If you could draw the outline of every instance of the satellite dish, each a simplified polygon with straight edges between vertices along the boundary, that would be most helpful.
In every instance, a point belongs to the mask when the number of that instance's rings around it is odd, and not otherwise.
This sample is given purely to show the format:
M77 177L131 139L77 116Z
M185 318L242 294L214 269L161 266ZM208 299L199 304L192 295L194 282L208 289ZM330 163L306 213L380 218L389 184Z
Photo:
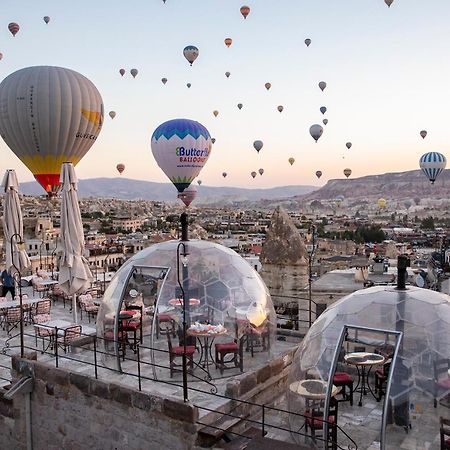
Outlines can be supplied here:
M422 288L425 286L425 282L424 278L420 275L417 275L415 279L415 283L417 287Z

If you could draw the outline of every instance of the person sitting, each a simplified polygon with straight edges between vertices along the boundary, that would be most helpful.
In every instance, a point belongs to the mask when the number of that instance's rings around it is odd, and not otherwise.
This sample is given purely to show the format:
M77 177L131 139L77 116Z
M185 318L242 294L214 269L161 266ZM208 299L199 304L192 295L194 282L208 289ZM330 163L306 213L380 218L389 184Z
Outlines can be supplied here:
M1 274L2 286L2 297L6 297L6 293L10 292L11 294L12 299L14 300L15 294L15 284L13 276L5 269L4 269Z

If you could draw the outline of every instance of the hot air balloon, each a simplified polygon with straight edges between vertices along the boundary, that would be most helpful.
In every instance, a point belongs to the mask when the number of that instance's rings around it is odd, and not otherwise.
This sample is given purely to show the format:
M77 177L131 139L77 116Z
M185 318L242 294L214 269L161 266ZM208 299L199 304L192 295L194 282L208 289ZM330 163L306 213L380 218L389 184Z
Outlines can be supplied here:
M154 132L151 139L151 146L153 155L158 165L175 186L179 192L183 192L199 174L206 163L211 152L212 146L211 138L207 129L202 125L195 121L187 119L174 119L161 124Z
M230 72L226 72L225 75L228 79L229 78L231 74Z
M391 6L394 0L385 0L386 5L389 7Z
M121 68L119 71L120 75L123 77L126 71L124 70L126 69Z
M48 16L44 16L43 19L46 24L48 24L50 21L50 17Z
M340 207L345 198L344 197L343 195L338 195L337 197L336 195L335 201L338 207Z
M268 90L270 90L271 86L271 83L267 82L266 84L265 82L265 88Z
M377 201L378 206L382 209L384 209L386 207L387 201L383 198L379 198Z
M212 145L213 144L215 144L216 140L215 138L211 138Z
M326 119L322 119L324 120L322 121L324 125L327 125L329 121L329 120L325 118Z
M1 52L0 54L0 60L4 59L3 58L3 54Z
M240 111L243 107L243 104L241 103L240 102L237 106Z
M114 111L110 111L109 114L110 118L113 119L115 118L116 114L116 112Z
M428 178L433 185L437 178L437 177L442 173L446 166L446 158L443 154L436 152L430 152L425 154L421 157L419 162L421 170Z
M222 175L225 179L227 177L227 173L225 172L223 172Z
M323 132L323 128L321 125L315 124L311 126L309 131L311 135L317 143L319 138L322 136Z
M186 87L187 85L187 88L191 88L191 83L187 83Z
M255 171L252 171L251 174L252 178L255 178L257 174Z
M164 85L166 84L168 80L166 79L168 78L162 78L161 80Z
M117 164L116 168L119 173L122 174L125 169L125 165L121 163Z
M307 47L309 47L312 41L310 40L312 39L306 38L308 39L304 39L306 40L304 41Z
M254 141L253 145L257 152L259 153L259 152L263 147L263 142L259 140L255 140L257 141Z
M264 169L260 168L258 171L261 176L264 174Z
M284 108L282 105L279 105L277 108L277 109L280 113L283 112Z
M320 112L323 114L325 114L327 110L328 109L324 106L320 107Z
M34 66L16 71L3 80L0 86L0 102L2 109L0 116L0 134L11 149L30 170L49 195L55 194L59 186L61 166L63 162L72 162L75 166L88 151L97 138L102 128L104 111L102 99L94 84L81 74L65 68L46 66Z
M192 202L194 201L198 194L197 189L195 186L191 185L182 192L179 192L177 197L184 203L186 207L189 207Z
M138 70L134 68L130 70L130 74L134 77L132 78L136 78L137 74L138 74Z
M245 5L240 8L240 12L244 18L245 19L246 19L250 12L250 7Z
M216 118L219 114L219 111L215 110L214 109L213 114Z
M20 29L20 27L17 23L13 22L11 22L10 24L9 22L8 28L11 33L13 36L14 38L16 34L17 34Z
M197 180L198 185L200 186L202 184L202 180Z
M318 170L318 172L317 170L315 174L319 180L322 175L322 171Z
M427 131L426 130L422 130L420 133L420 135L424 140L427 135Z
M295 159L296 158L291 157L288 159L288 161L292 167L293 163L294 165Z
M349 179L350 174L351 176L352 170L348 168L345 168L343 171L343 172L347 179L348 177Z
M224 41L225 45L229 48L232 44L232 42L233 42L231 38L226 38Z
M184 56L190 64L192 67L193 62L198 58L199 54L199 49L193 45L189 45L184 48L183 53Z
M322 81L320 82L319 83L319 87L323 92L327 86L326 82Z

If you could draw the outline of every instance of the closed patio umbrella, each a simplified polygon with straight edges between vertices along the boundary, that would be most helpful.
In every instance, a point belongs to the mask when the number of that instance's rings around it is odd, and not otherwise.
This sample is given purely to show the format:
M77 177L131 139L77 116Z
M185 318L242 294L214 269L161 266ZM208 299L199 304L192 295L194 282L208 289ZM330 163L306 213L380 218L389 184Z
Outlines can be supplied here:
M78 201L77 188L77 180L73 165L72 163L63 163L60 180L61 184L62 199L61 204L61 241L59 271L59 276L58 280L62 290L68 295L72 296L73 305L72 306L74 322L78 324L76 305L76 294L83 293L90 287L93 277L88 265L88 262L83 255L85 242L81 217Z

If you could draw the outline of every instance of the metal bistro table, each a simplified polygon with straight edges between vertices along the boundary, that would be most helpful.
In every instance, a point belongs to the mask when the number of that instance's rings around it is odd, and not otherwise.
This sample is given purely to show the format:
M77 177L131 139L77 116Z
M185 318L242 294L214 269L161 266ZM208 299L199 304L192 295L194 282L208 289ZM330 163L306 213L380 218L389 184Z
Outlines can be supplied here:
M370 386L369 377L372 367L382 365L385 363L386 359L384 356L378 354L365 352L355 352L344 355L344 359L347 364L355 366L358 372L358 383L353 392L360 392L360 397L358 406L362 407L362 399L363 395L367 395L367 391L369 391L375 399L376 397Z
M45 330L49 338L49 342L46 348L43 347L42 353L45 353L49 348L53 349L55 344L57 346L57 338L56 333L60 336L63 334L66 329L71 327L75 325L74 323L63 320L55 319L57 320L51 320L47 322L40 324L34 324L34 328Z

